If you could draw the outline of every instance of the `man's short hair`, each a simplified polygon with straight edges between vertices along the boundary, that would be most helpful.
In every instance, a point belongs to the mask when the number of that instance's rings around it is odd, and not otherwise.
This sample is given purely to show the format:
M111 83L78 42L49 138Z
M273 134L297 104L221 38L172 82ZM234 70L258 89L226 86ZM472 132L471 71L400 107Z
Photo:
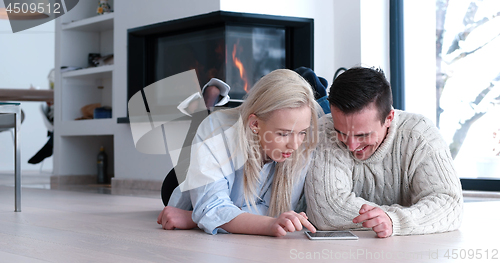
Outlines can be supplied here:
M338 76L334 81L330 89L328 98L330 105L335 107L345 114L352 114L360 111L373 102L375 102L382 125L392 108L392 94L390 85L383 72L380 68L373 68L353 67Z

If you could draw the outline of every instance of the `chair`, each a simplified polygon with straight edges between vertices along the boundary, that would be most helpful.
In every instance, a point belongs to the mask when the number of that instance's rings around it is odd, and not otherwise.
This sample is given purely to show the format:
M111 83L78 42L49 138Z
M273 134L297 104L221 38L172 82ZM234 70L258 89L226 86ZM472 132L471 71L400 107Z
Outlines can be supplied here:
M21 160L20 155L21 155L20 146L20 136L21 118L22 112L20 108L20 103L10 103L0 102L0 131L3 131L14 128L14 140L15 162L15 212L21 212L21 166L20 164Z

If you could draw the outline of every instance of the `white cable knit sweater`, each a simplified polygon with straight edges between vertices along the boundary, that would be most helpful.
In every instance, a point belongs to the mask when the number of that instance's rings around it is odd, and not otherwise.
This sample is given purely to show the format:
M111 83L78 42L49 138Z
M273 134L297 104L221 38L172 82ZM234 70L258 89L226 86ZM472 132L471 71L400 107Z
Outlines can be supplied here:
M331 113L320 118L320 140L310 166L305 186L307 205L307 214L311 222L320 230L334 230L362 228L361 224L353 224L352 219L359 215L359 209L364 204L381 207L391 219L393 224L393 235L410 235L434 233L456 230L461 224L463 209L463 200L460 181L457 175L447 146L434 124L423 116L396 110L395 117L390 126L385 139L373 155L365 161L356 160L343 143L338 140L334 129Z

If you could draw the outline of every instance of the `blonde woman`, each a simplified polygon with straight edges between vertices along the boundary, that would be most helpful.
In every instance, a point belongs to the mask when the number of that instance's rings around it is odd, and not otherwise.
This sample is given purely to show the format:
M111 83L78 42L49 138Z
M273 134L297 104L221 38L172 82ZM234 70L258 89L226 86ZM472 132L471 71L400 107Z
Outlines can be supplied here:
M260 79L250 91L242 105L236 108L214 112L202 122L193 141L190 165L187 172L186 180L174 190L168 204L159 215L157 222L165 229L189 229L197 226L209 234L224 233L235 233L278 236L284 236L288 232L300 231L303 226L315 233L315 229L304 212L294 212L300 207L303 188L310 153L315 147L317 139L317 120L321 110L316 102L310 85L300 75L290 70L280 69L272 72Z

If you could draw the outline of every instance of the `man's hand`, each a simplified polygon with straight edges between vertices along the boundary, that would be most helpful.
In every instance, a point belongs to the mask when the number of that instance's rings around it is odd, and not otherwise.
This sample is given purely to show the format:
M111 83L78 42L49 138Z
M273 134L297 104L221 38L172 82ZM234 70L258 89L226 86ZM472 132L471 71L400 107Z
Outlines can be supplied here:
M191 229L197 226L193 221L191 215L192 217L192 211L188 211L173 207L167 205L159 215L157 221L158 224L162 225L163 229L169 230L178 229Z
M378 237L383 238L391 236L393 232L392 224L392 220L390 218L382 209L378 207L374 207L366 204L363 204L359 212L360 215L353 219L353 223L362 223L363 227L370 228L376 233Z
M308 217L304 212L298 213L291 211L283 213L277 218L273 221L269 227L269 235L274 236L281 237L279 236L284 236L289 232L293 232L302 230L302 226L306 227L309 230L314 233L316 230L314 226L308 221Z

